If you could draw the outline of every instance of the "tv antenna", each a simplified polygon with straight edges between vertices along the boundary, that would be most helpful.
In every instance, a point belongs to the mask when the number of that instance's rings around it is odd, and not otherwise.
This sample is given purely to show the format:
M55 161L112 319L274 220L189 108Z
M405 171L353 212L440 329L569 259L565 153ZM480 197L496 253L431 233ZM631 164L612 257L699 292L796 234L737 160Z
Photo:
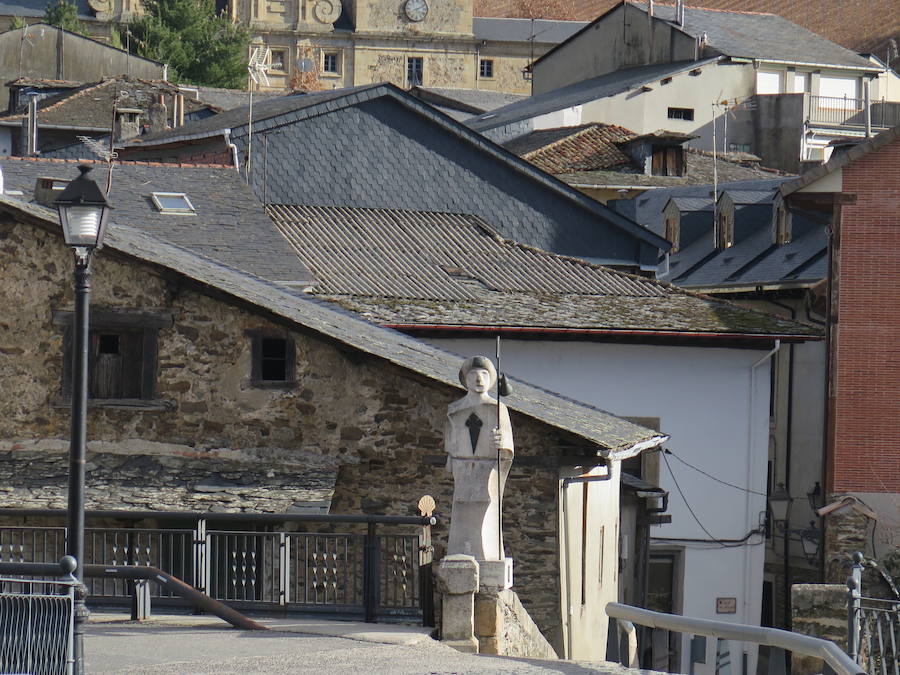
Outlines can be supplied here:
M248 127L248 138L246 164L246 180L249 185L251 167L252 147L253 93L254 84L258 87L261 82L266 87L270 86L266 71L270 56L270 48L261 44L254 47L247 65L248 75L249 108Z

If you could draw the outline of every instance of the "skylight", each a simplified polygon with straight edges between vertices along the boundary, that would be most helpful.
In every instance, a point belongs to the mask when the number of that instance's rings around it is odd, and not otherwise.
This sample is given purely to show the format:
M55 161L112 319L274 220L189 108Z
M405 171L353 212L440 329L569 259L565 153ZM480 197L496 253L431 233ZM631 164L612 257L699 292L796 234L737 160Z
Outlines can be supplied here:
M195 213L195 209L185 193L154 192L150 194L153 202L159 212L166 214L191 214Z

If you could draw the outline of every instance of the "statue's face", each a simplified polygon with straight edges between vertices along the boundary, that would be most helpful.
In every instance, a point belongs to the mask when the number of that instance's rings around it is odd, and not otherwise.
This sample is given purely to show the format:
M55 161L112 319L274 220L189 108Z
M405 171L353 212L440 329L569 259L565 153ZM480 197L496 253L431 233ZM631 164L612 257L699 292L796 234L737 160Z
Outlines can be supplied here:
M489 370L482 368L474 368L467 373L466 378L467 388L471 391L478 393L486 392L490 388L491 376Z

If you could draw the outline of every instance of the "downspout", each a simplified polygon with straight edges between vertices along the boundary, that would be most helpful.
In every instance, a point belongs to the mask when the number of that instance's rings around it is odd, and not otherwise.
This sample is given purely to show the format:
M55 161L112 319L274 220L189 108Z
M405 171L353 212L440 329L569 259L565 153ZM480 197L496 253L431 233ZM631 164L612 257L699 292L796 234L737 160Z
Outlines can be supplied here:
M754 391L756 369L771 358L780 350L782 340L776 339L773 348L754 363L750 369L749 385L750 407L748 438L748 449L746 463L746 475L749 484L751 475L754 440L755 417L756 409ZM750 624L755 622L749 614L750 586L750 575L748 556L744 555L742 559L742 572L744 580L743 596L743 612L744 622ZM752 530L753 524L750 519L750 505L751 494L748 490L745 494L745 519L748 526Z
M231 140L231 129L224 129L224 138L226 146L231 150L233 164L235 169L239 171L239 166L238 151L236 146Z

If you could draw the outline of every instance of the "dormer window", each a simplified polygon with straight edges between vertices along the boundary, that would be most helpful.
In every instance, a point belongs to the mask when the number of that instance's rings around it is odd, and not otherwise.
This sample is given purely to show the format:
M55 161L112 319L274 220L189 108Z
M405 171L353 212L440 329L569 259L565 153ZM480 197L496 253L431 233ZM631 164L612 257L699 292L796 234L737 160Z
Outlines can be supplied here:
M191 214L195 213L195 209L186 194L182 193L155 192L151 194L151 198L158 211L165 214Z
M723 192L716 205L715 232L715 245L718 250L723 250L734 245L735 241L734 234L734 222L735 208L733 199L729 196L727 192Z
M792 235L792 215L790 210L783 203L778 206L775 215L775 244L780 246L790 242Z
M681 145L661 145L653 144L652 149L651 174L657 176L683 176L685 173L684 151Z
M663 214L665 222L665 238L673 245L669 250L670 254L677 253L680 247L680 225L681 213L679 208L675 201L670 199L663 210Z

